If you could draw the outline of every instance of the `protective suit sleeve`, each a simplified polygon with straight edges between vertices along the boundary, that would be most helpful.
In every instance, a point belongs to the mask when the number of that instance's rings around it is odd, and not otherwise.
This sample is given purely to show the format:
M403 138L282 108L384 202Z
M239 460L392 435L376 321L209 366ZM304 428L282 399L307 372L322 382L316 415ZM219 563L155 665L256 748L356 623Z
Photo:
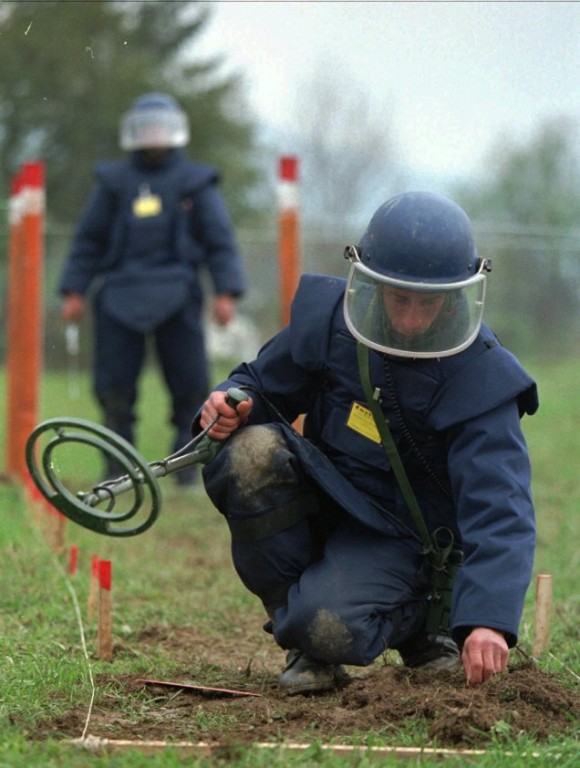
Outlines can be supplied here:
M534 510L530 489L530 464L526 444L521 430L517 402L513 400L451 429L448 462L450 478L456 502L458 527L463 541L464 563L457 576L453 594L452 627L454 638L461 643L472 627L481 626L504 632L510 646L515 644L525 596L531 578L535 540Z
M105 258L109 249L110 240L116 217L117 195L103 183L99 176L99 169L97 169L97 182L82 213L76 228L69 256L62 273L59 285L59 294L74 293L85 294L95 276L105 268Z

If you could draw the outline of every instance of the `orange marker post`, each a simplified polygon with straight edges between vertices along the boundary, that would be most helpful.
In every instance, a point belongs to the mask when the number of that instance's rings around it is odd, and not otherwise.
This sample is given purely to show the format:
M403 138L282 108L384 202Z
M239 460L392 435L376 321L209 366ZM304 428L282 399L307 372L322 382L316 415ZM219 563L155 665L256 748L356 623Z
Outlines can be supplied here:
M16 420L19 393L16 372L18 367L19 301L22 291L21 285L22 277L21 263L23 246L22 229L22 174L20 173L12 179L9 203L8 281L6 345L7 395L6 420L6 470L9 475L17 474L19 465L16 442L13 437L17 429Z
M112 603L111 599L112 579L112 574L111 561L105 560L99 560L99 615L98 632L99 658L105 661L112 661L113 655L112 630Z
M299 237L298 173L298 159L293 156L284 156L280 158L279 169L278 199L279 205L279 280L280 302L280 322L282 328L288 324L290 317L290 306L299 282L301 270L301 257Z
M10 206L9 285L8 309L7 398L7 457L6 467L8 474L25 481L28 475L25 459L25 443L38 420L38 398L42 358L42 272L44 253L44 217L45 209L44 164L39 162L25 164L14 181Z

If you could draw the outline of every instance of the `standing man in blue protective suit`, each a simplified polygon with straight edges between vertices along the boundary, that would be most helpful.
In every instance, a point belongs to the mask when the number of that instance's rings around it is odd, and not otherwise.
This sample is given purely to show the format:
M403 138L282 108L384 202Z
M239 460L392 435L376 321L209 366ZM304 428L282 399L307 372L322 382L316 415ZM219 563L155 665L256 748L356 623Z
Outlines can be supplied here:
M538 406L535 383L482 321L488 262L477 254L468 217L453 201L428 193L405 193L385 203L374 214L359 244L345 249L352 266L348 280L307 274L302 278L294 300L290 324L265 345L254 362L240 365L207 399L198 422L204 428L219 416L209 435L227 442L204 471L205 489L231 528L233 563L245 586L261 598L270 619L269 629L288 654L280 685L290 694L329 690L345 682L344 664L368 666L387 648L397 648L406 666L450 669L462 660L468 684L475 685L506 669L509 647L515 646L525 593L531 577L535 539L534 512L530 489L530 463L519 420L524 413L533 414ZM251 399L231 409L222 391L233 385L246 390ZM302 437L290 425L302 412L305 417Z
M181 150L189 141L188 119L173 98L165 94L152 93L139 97L121 121L120 145L131 154L124 161L100 163L96 169L97 184L79 222L70 255L59 284L64 300L61 314L65 323L78 322L85 312L85 296L90 287L95 286L94 307L95 335L94 370L94 390L103 412L105 425L133 443L138 378L144 361L147 335L152 335L165 381L170 392L176 451L190 439L190 417L201 405L209 390L202 312L203 296L199 273L204 267L209 273L214 291L212 315L217 324L226 325L235 315L235 301L245 290L244 272L227 209L218 188L219 175L213 167L189 161ZM194 480L193 469L186 469L175 476L184 485ZM117 474L115 466L109 466L106 474Z

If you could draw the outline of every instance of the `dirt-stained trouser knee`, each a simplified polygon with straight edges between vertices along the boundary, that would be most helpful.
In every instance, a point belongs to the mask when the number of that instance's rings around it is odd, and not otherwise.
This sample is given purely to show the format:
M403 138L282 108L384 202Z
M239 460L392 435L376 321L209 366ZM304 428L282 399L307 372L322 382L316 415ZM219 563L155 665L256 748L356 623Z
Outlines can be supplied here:
M246 587L260 597L269 611L285 603L287 591L314 558L320 547L313 533L313 521L320 513L318 494L313 482L307 477L279 431L271 425L257 425L241 429L230 438L213 461L203 471L206 490L217 509L225 516L232 535L232 554L235 568Z

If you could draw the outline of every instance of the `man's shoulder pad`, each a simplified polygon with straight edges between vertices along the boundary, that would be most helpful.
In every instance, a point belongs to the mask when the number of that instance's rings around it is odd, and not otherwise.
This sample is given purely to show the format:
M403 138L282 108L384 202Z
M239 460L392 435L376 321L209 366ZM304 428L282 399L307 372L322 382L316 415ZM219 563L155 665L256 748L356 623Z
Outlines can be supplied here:
M220 181L220 176L218 172L214 167L201 163L188 161L183 168L183 183L185 192L195 192L204 187L209 185L216 184Z
M520 415L535 413L538 407L538 398L536 384L514 356L507 350L488 332L483 334L466 350L456 356L441 359L445 374L443 385L437 394L431 406L431 420L435 429L443 429L483 414L511 400L517 400Z
M336 306L343 298L346 285L346 280L337 277L311 274L303 274L300 279L291 307L292 321L299 321L305 311L309 316L313 311L318 318L322 313L326 315L332 315Z
M127 176L129 165L125 159L120 161L103 161L96 164L94 171L95 178L110 191L119 192L121 189Z

